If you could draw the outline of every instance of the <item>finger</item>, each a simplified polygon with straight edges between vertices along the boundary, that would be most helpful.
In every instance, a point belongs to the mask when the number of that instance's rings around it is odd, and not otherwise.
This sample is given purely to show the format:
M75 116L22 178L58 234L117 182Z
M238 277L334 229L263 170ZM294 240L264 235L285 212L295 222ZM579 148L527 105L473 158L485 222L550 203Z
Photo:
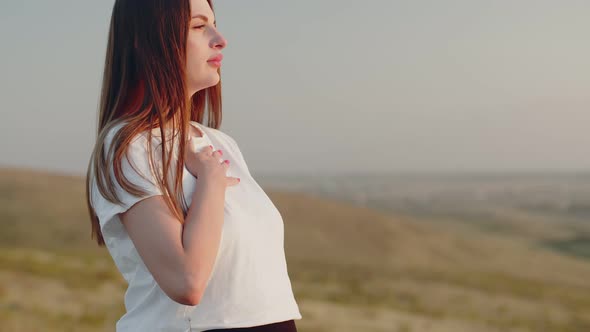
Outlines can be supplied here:
M211 153L216 154L216 156L222 156L223 154L221 150L217 150Z
M234 177L228 177L230 176L226 177L226 182L228 186L234 186L240 183L240 178Z
M212 155L213 146L212 145L208 145L210 146L204 148L200 150L200 153L204 154L208 156Z

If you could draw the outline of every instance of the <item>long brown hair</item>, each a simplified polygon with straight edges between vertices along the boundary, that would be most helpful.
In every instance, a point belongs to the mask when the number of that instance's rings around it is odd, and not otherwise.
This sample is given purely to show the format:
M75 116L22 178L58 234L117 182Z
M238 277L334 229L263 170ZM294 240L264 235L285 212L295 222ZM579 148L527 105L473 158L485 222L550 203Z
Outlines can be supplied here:
M208 127L219 129L221 122L221 79L218 84L199 91L189 97L186 82L186 41L191 16L190 0L116 0L112 12L108 36L98 117L97 139L88 165L86 181L86 201L91 220L91 238L95 238L99 246L105 245L99 222L90 198L92 179L96 180L97 189L109 201L118 204L123 203L116 194L113 179L109 176L112 172L122 189L136 196L144 195L145 191L130 182L123 176L121 163L128 146L136 135L148 131L148 151L152 151L152 130L158 128L162 138L161 165L155 165L152 156L148 153L149 162L154 169L162 169L162 174L169 174L174 149L168 149L166 128L171 125L173 137L186 137L191 120L202 123L206 105L208 110ZM156 176L156 184L164 194L165 202L180 222L184 222L187 210L182 189L182 175L184 162L185 140L179 138L177 160L171 189L168 176ZM123 126L113 136L109 151L105 151L105 139L110 129L119 124ZM207 0L212 10L212 1Z

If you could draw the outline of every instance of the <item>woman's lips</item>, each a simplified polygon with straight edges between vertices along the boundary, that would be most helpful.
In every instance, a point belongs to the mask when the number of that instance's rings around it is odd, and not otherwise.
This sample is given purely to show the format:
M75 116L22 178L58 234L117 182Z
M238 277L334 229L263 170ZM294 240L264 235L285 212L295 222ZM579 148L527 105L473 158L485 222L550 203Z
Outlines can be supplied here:
M219 54L214 57L209 59L207 62L211 65L217 67L221 66L221 62L223 58L223 55L221 54Z
M221 54L219 54L209 59L208 61L221 61L223 59L223 55Z

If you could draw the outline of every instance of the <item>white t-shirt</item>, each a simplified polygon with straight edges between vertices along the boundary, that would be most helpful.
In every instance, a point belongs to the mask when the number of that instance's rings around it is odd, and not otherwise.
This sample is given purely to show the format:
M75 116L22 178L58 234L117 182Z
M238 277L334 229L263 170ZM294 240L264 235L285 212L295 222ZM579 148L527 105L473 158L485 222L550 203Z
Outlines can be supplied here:
M123 158L123 172L130 181L148 190L149 194L143 197L135 197L123 190L115 180L115 185L124 205L116 205L106 200L97 189L94 177L91 183L91 201L99 219L103 237L114 262L128 284L124 299L126 312L116 323L116 332L140 331L149 332L196 332L210 329L246 327L302 318L291 287L284 251L284 225L281 215L267 195L252 177L235 140L219 130L191 121L203 133L203 137L194 137L201 146L212 146L223 151L221 158L230 160L227 175L241 178L241 182L226 189L224 209L224 221L219 249L211 275L198 306L188 306L175 302L163 292L144 264L121 222L119 215L144 198L162 194L157 186L138 175L129 165L129 161L145 176L150 175L147 151L147 132L138 135L129 146L129 159ZM197 180L184 167L183 174L183 188L186 201L190 202ZM161 142L158 128L153 131L152 144L153 149ZM106 138L105 150L111 141L115 131L120 128L121 124L112 129Z

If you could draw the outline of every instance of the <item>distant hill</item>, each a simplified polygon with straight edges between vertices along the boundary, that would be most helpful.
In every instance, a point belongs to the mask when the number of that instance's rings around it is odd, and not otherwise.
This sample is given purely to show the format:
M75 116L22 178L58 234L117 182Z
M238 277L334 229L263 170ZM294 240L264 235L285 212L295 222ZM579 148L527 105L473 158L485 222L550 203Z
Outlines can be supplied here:
M264 188L282 214L285 224L285 248L294 290L304 318L296 323L302 331L590 331L590 261L554 252L533 242L469 228L462 224L421 222L411 216L393 216L331 199ZM0 331L64 331L76 326L75 331L96 331L113 330L114 323L123 312L123 293L126 287L105 248L98 248L90 238L90 226L84 201L84 183L83 178L29 170L1 169L0 174L0 320Z

